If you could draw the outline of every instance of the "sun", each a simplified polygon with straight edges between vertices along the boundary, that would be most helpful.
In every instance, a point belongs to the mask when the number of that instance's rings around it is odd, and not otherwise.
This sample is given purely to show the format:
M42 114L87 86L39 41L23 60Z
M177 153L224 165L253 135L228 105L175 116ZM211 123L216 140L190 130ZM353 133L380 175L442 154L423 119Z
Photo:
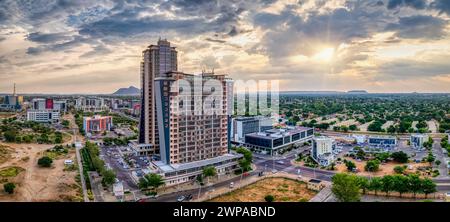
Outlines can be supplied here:
M335 49L331 47L328 47L323 49L313 56L313 59L321 61L327 62L331 61L334 57L335 53Z

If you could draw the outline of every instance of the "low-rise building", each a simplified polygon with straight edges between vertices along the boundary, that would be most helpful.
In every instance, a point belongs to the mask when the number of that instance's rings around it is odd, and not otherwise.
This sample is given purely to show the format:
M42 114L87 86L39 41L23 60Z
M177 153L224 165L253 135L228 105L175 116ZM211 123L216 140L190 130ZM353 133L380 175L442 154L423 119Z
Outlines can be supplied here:
M365 143L367 139L367 136L366 135L362 135L354 134L351 136L355 139L356 143L356 144L360 145Z
M104 116L96 115L93 117L84 117L83 120L83 128L86 133L98 133L106 131L110 131L113 126L113 120L111 116Z
M109 108L105 103L104 99L103 98L91 97L89 98L81 97L77 99L75 103L75 107L77 110L81 110L87 112L100 112L107 111L110 109Z
M397 138L394 136L376 136L372 135L368 137L368 145L371 147L388 149L392 149L396 147L397 145Z
M315 191L319 191L322 190L325 185L323 184L321 180L315 179L310 179L307 184L307 189Z
M423 144L428 141L429 137L427 134L412 134L410 137L410 143L411 147L418 149L422 149L424 148Z
M333 139L329 137L321 136L319 137L314 137L313 140L313 144L312 148L311 157L321 166L328 166L332 163L334 162L334 156L333 151L335 148L335 143Z
M28 110L27 113L27 121L33 121L43 123L52 123L59 122L60 114L58 110L47 110L43 109L45 110Z
M217 157L191 162L179 164L166 164L161 161L152 161L151 164L153 171L163 176L165 182L165 186L169 187L172 186L188 182L195 181L198 176L203 174L203 169L207 167L214 167L219 177L223 175L235 173L233 172L239 168L239 160L244 156L241 154L225 154Z
M232 120L232 124L231 131L232 139L234 142L241 143L245 142L245 135L253 133L261 132L272 129L273 127L273 122L271 118L269 117L259 116L255 116L257 117L239 117L235 118Z
M273 155L277 155L285 149L291 147L292 145L307 142L311 140L315 131L311 128L301 127L285 127L287 128L266 130L267 131L257 133L253 133L245 135L245 146L252 150L260 153Z

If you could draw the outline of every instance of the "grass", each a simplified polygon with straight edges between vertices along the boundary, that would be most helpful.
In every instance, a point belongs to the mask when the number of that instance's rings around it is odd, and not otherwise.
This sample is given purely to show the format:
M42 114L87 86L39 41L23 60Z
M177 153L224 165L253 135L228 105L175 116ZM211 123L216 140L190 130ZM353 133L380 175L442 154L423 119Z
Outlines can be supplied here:
M14 177L21 173L21 172L26 170L20 167L12 166L13 167L8 167L1 169L0 170L0 177Z
M10 157L10 153L12 152L10 148L6 146L0 145L0 164L6 162Z

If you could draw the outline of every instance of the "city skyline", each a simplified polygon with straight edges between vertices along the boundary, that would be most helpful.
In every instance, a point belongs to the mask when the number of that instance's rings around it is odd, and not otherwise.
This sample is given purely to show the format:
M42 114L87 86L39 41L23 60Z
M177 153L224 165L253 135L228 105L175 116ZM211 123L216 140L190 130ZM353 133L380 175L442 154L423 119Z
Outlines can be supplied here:
M442 0L325 1L288 1L264 0L252 2L240 1L231 2L215 1L131 1L116 3L112 1L99 1L39 1L28 4L18 1L1 1L0 6L0 93L12 93L13 83L17 83L17 93L94 94L107 94L125 86L140 86L139 67L142 50L160 38L168 39L178 51L178 70L187 73L199 73L203 70L214 70L218 73L228 74L232 79L253 80L279 80L281 91L345 91L361 89L374 93L430 92L450 93L450 67L448 63L450 44L449 26L450 2Z

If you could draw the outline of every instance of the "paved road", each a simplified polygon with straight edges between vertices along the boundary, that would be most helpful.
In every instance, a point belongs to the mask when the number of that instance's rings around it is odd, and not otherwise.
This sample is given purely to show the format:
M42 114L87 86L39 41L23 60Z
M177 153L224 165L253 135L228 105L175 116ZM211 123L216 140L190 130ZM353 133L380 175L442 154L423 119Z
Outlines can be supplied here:
M81 183L82 186L83 196L85 202L89 202L89 200L87 192L86 184L83 172L83 165L81 160L80 149L79 147L76 147L76 152L77 162L79 170ZM74 143L77 142L76 137L76 136L78 132L78 128L73 128L74 138Z

